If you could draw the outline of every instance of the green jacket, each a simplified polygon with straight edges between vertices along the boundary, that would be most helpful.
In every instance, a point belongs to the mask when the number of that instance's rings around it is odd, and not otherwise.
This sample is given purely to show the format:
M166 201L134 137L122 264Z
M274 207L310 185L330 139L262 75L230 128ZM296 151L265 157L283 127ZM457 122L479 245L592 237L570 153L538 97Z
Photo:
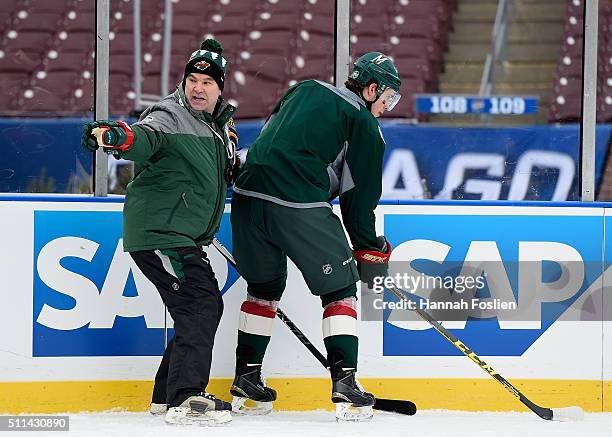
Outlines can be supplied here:
M175 92L147 109L133 126L134 142L127 152L121 153L121 157L135 162L135 178L127 185L123 222L123 245L125 251L133 251L192 246L208 243L217 232L224 209L227 185L224 176L230 151L226 124L235 111L234 107L225 103L220 104L213 115L191 109L180 86Z
M374 211L380 198L382 189L382 165L385 143L377 120L366 107L362 99L346 88L338 88L323 82L311 80L293 85L280 99L258 137L250 148L246 159L235 185L234 191L239 194L263 199L293 208L330 207L329 200L339 194L343 222L355 250L366 248L377 248Z

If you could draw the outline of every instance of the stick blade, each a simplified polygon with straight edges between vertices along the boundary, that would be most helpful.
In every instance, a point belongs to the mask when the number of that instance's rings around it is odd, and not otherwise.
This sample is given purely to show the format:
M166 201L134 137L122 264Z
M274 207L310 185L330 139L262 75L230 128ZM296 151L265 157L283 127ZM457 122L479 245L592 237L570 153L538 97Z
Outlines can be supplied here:
M417 408L413 402L405 400L385 399L376 398L376 401L373 407L374 409L383 411L392 412L405 415L412 415L416 414Z
M553 413L552 420L555 421L582 421L584 418L584 412L581 408L576 406L571 407L557 408L551 408Z

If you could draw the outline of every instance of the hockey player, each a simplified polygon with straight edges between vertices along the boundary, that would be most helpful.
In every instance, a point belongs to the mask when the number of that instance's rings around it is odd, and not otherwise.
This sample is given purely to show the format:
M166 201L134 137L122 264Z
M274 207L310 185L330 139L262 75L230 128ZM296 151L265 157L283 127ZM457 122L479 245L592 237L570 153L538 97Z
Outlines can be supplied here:
M167 346L155 380L152 407L166 413L165 421L172 424L219 424L231 421L231 405L204 391L208 383L215 334L223 311L223 302L216 278L202 246L209 243L217 231L224 209L227 183L230 178L236 138L232 118L235 108L225 102L221 96L227 67L220 42L209 38L192 54L185 67L183 80L174 93L145 110L139 121L131 127L120 121L98 121L84 125L83 145L92 151L101 147L110 154L136 162L135 179L128 185L124 209L123 244L139 268L158 290L174 321L174 337Z
M358 350L356 299L356 281L372 282L374 277L386 274L391 247L384 237L376 237L374 211L381 196L382 164L385 145L377 118L394 107L400 98L400 76L391 59L379 52L369 52L358 59L344 87L340 88L315 80L304 81L289 88L277 103L261 132L251 147L235 185L232 209L233 250L239 272L248 282L247 295L240 312L235 377L231 389L234 410L249 414L269 412L277 393L261 381L261 366L271 334L277 306L285 288L287 273L287 256L297 265L312 293L320 297L323 308L323 335L332 382L332 401L337 404L336 412L338 419L358 420L372 417L373 395L364 391L355 379ZM328 201L338 195L344 225L354 248L349 247L343 227ZM246 399L256 401L256 407L246 407Z

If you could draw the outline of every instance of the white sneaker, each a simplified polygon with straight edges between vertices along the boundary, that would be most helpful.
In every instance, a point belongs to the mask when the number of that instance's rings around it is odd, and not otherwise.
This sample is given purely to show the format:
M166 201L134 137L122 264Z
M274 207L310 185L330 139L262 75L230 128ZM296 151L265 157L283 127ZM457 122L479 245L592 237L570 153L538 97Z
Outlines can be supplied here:
M200 393L200 394L192 396L185 400L180 406L168 408L165 418L166 423L171 424L188 425L211 426L221 425L231 422L231 404L216 398L212 395L207 393Z
M150 406L150 412L151 414L156 416L164 414L166 414L167 410L168 410L167 405L168 404L162 403L164 404L156 403L151 403Z

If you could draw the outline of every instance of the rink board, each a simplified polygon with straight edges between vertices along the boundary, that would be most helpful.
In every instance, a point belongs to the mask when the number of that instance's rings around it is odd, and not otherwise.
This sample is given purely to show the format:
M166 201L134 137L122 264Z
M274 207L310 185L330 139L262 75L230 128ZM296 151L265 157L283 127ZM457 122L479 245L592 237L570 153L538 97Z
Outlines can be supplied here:
M119 408L137 411L147 408L152 380L164 346L164 330L172 325L155 290L120 249L122 198L96 199L82 196L28 197L0 198L0 287L4 303L0 323L4 333L0 346L0 412L24 412L95 411ZM611 212L602 203L582 204L430 202L397 205L387 203L377 208L377 232L385 234L394 247L393 260L401 263L420 258L432 262L472 260L486 255L502 261L507 268L507 282L519 303L525 288L540 286L538 279L512 269L526 260L563 265L569 258L578 280L553 284L541 298L542 319L511 321L495 318L447 322L445 326L534 401L549 406L579 405L590 411L612 411L612 353L609 284L612 273L607 271L612 257ZM523 406L440 336L417 321L394 321L387 318L383 321L359 321L360 348L359 375L363 384L380 397L413 399L419 407L470 410L521 410ZM330 385L324 369L277 319L264 367L269 383L280 391L277 409L302 410L331 407L329 396ZM217 335L209 390L226 398L233 371L238 309L245 295L246 284L213 248L208 252L224 296L225 312ZM280 306L321 351L321 303L309 293L298 270L290 263L288 285ZM228 206L218 238L231 249L231 235Z

